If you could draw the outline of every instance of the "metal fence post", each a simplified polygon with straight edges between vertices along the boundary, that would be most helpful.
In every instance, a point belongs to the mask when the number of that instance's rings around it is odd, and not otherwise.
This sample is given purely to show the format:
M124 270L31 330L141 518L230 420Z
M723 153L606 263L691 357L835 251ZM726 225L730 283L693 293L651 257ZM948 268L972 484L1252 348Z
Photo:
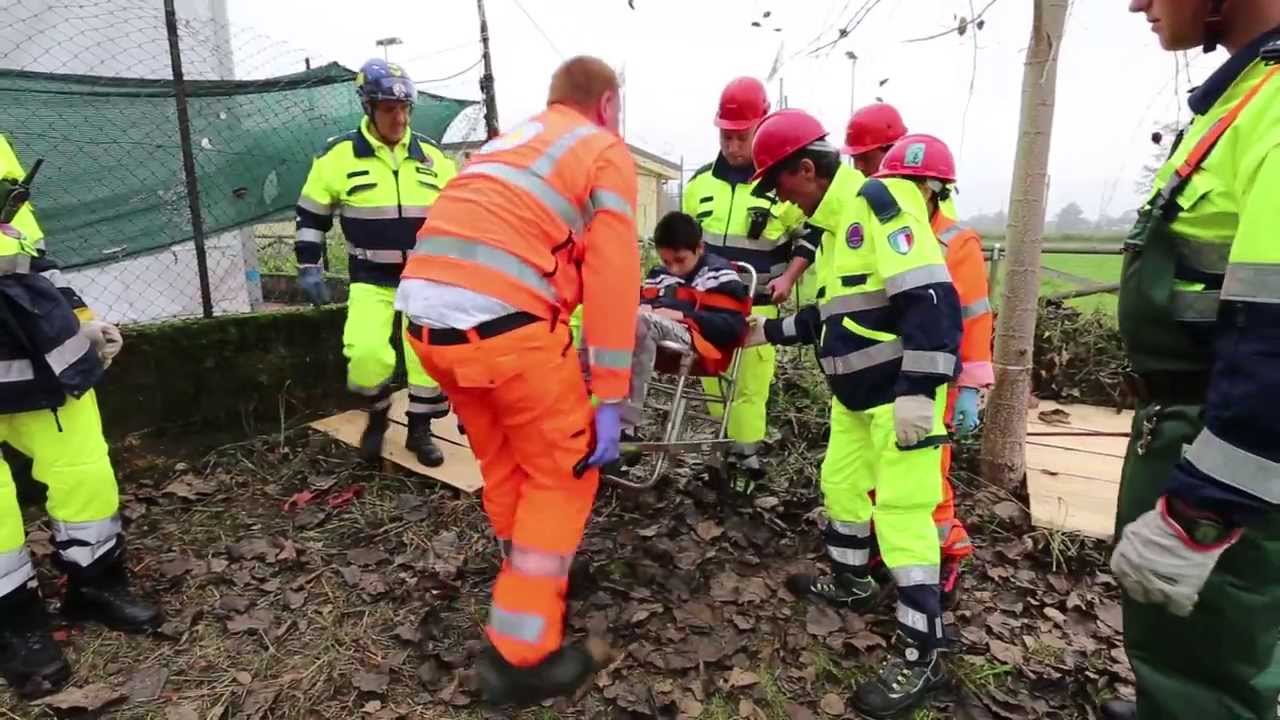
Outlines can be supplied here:
M213 317L213 310L206 252L203 221L192 143L186 91L174 0L164 0L165 20L168 39L184 173L200 287L203 316L207 318Z

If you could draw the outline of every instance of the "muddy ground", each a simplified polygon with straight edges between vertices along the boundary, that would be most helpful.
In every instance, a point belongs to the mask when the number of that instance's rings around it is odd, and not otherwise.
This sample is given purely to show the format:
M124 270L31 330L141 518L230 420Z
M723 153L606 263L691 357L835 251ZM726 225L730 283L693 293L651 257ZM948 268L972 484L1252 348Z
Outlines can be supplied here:
M76 668L70 691L32 706L0 693L0 718L95 717L200 720L275 718L511 718L477 704L468 667L477 651L497 556L479 501L438 483L361 465L351 448L301 426L196 455L171 439L162 447L143 437L117 449L132 566L141 584L163 603L169 622L158 637L134 638L92 627L58 628ZM579 696L515 715L522 718L858 718L846 704L854 683L874 670L892 634L890 611L860 616L798 601L783 588L786 574L811 567L821 554L815 482L826 433L820 379L802 375L785 379L776 401L779 431L770 448L771 483L749 503L727 503L704 483L695 465L683 464L653 492L603 488L581 554L593 571L571 613L573 634L607 633L617 656ZM1028 528L1023 504L962 471L956 477L962 512L977 547L957 609L949 615L951 687L914 718L1091 718L1097 698L1132 694L1132 677L1120 646L1120 610L1102 544L1073 535ZM45 560L51 550L43 520L30 508L29 527L35 552ZM45 597L59 596L56 578L41 562Z

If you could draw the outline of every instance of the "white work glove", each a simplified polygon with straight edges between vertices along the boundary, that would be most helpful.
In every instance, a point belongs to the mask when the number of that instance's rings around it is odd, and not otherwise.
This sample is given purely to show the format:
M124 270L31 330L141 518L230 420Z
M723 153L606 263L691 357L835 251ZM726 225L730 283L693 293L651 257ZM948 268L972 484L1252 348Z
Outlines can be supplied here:
M123 339L119 330L112 324L97 320L90 320L81 323L80 334L88 338L97 353L105 366L109 366L114 357L119 353L123 345Z
M904 448L913 446L923 441L933 429L936 405L934 398L920 395L897 396L893 406L894 428L898 446Z
M742 346L748 348L768 344L765 334L764 327L765 318L753 315L748 317L749 330L745 340Z
M1167 498L1161 497L1155 508L1143 514L1122 529L1122 538L1113 552L1110 565L1117 580L1129 596L1138 602L1163 605L1174 615L1185 617L1190 615L1198 600L1198 595L1223 552L1238 540L1242 531L1237 529L1213 545L1202 545L1190 538L1185 530L1168 515Z

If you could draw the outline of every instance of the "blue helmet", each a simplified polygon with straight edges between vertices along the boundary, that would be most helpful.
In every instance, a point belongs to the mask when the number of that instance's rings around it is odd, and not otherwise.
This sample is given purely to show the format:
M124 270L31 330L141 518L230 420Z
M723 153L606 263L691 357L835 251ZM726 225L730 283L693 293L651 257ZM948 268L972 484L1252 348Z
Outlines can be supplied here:
M415 102L417 94L415 85L404 70L398 64L390 63L382 59L371 59L363 64L355 79L357 93L366 112L372 112L372 103L385 100L405 102L411 104Z

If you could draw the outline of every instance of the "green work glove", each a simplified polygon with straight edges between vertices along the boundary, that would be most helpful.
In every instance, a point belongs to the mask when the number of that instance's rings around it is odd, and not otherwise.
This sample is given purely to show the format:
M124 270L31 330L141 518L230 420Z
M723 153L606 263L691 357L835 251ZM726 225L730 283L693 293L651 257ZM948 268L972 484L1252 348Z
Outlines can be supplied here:
M1178 504L1180 521L1170 515L1170 498L1161 496L1155 509L1148 511L1126 526L1111 559L1111 568L1118 582L1129 596L1138 602L1162 605L1172 614L1183 617L1190 615L1198 600L1198 596L1222 553L1240 538L1241 529L1227 530L1219 524L1212 544L1204 544L1191 537L1198 532L1188 530L1186 517L1190 514L1192 522L1204 523L1207 516Z

